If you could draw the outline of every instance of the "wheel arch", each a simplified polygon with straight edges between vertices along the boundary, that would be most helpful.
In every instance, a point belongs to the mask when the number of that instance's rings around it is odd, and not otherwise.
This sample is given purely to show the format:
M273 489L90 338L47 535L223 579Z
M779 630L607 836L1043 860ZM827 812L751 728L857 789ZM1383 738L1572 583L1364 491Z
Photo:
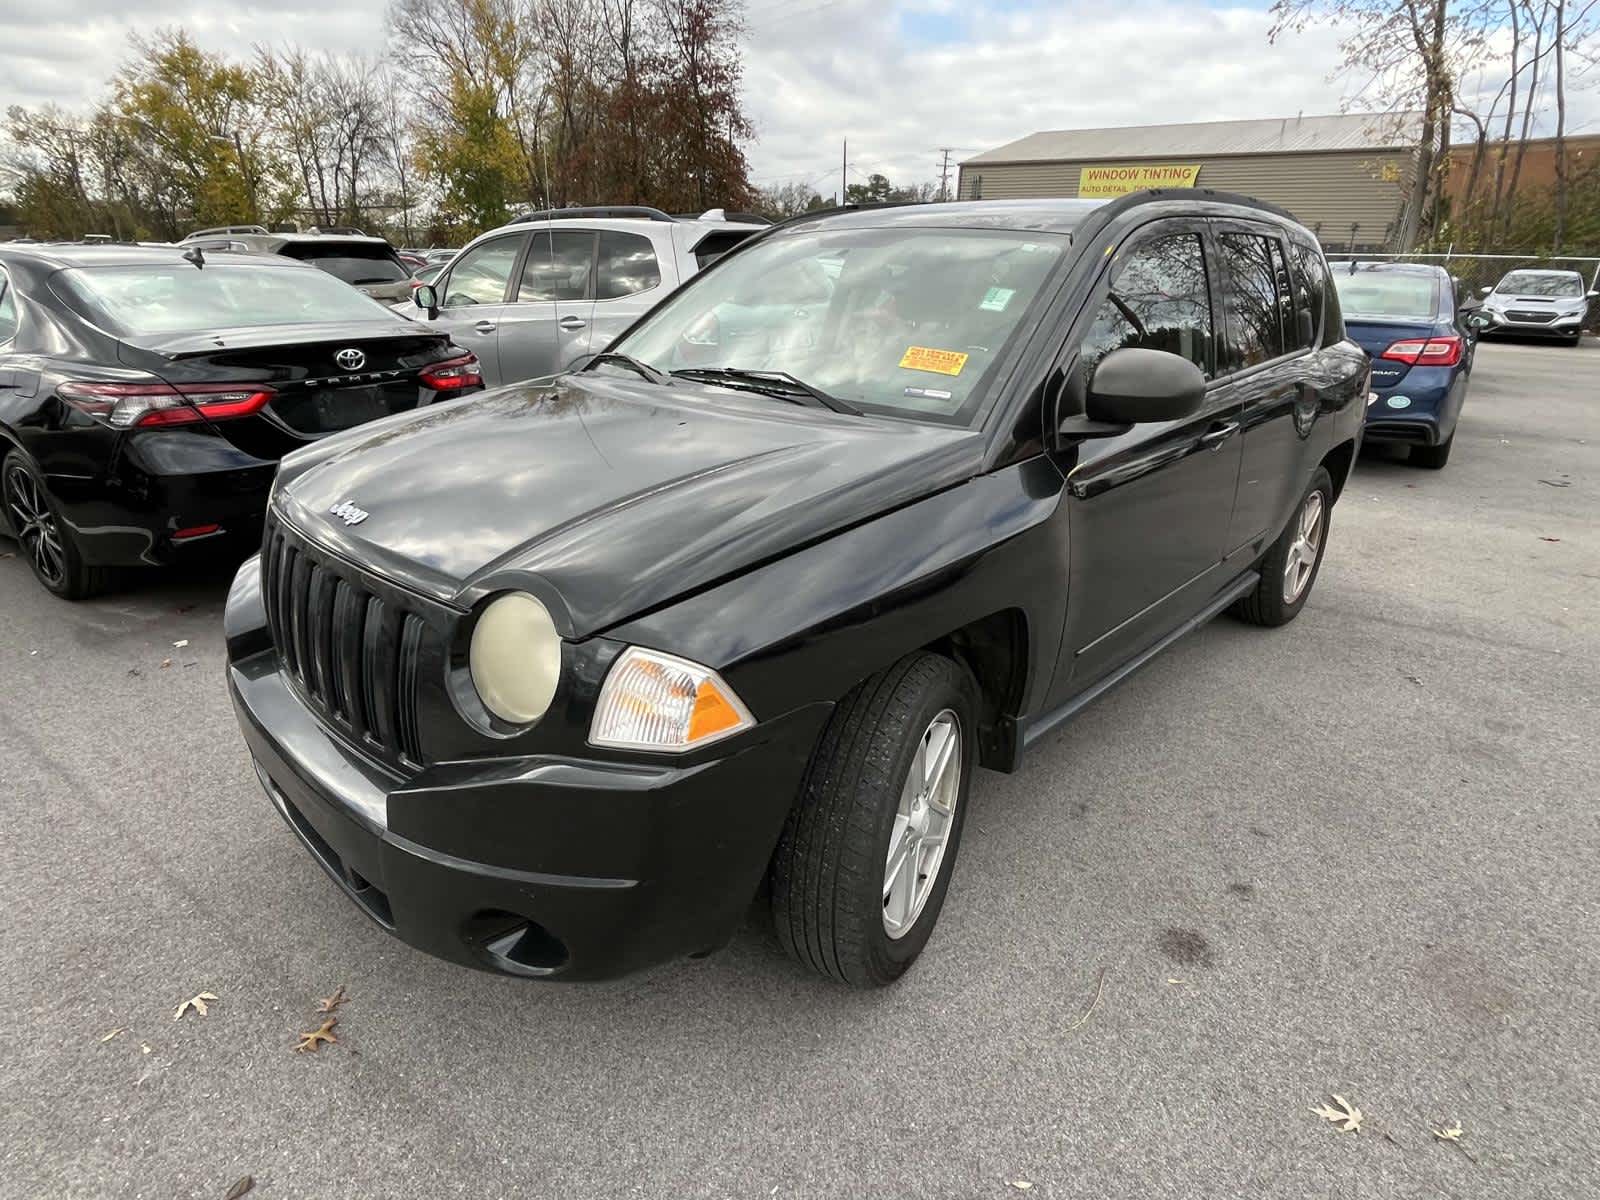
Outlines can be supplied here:
M1337 502L1341 495L1346 482L1353 469L1356 455L1356 440L1352 438L1339 443L1330 449L1323 457L1319 465L1328 471L1333 485L1333 502Z
M978 734L980 766L1007 772L1015 769L1018 757L1017 721L1026 692L1029 664L1029 633L1026 615L1020 608L1011 607L970 622L926 644L920 649L947 657L962 665L977 683L980 718Z

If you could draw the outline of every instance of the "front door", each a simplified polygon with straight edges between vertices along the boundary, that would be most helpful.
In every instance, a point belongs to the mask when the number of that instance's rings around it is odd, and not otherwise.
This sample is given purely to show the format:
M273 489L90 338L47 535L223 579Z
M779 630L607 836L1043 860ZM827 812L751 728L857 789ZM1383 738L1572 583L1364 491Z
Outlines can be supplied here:
M1234 389L1211 384L1199 413L1179 421L1139 424L1119 437L1085 440L1061 464L1065 470L1071 565L1064 633L1050 700L1056 704L1089 686L1201 608L1218 584L1240 467L1239 398ZM1159 349L1190 359L1212 380L1217 369L1218 291L1203 222L1161 221L1138 232L1120 247L1102 281L1068 375L1086 387L1098 362L1113 350L1129 346Z
M592 306L595 232L570 228L540 228L532 236L513 304L509 304L501 326L500 349L503 382L510 382L547 377L565 369L587 343L587 326Z
M507 307L506 299L527 234L519 232L494 237L466 249L435 285L441 305L432 323L446 329L456 343L471 351L479 357L486 385L493 387L502 382L500 355L500 325Z

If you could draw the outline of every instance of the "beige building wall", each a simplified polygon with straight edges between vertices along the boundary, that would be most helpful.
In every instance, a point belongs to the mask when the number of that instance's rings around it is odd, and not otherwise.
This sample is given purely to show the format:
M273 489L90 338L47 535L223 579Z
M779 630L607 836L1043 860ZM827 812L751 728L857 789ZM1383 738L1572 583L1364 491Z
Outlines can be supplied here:
M971 163L961 166L958 195L963 199L1076 197L1082 167L1141 162L1202 163L1196 186L1240 193L1280 205L1317 232L1329 248L1343 248L1351 243L1351 224L1357 225L1353 244L1369 250L1385 246L1397 231L1413 161L1412 155L1403 151L1365 150L1202 157L1175 155L1156 159L1106 159L1013 163Z

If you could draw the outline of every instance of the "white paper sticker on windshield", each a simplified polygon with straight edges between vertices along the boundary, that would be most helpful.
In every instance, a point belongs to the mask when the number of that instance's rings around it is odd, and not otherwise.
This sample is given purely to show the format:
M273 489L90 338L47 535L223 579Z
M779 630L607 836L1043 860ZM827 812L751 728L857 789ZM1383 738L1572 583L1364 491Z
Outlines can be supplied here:
M1003 312L1015 294L1015 289L991 287L987 291L984 299L979 306L981 310L995 312Z
M952 398L954 393L944 390L916 387L907 387L903 389L903 394L908 397L939 400L948 400Z

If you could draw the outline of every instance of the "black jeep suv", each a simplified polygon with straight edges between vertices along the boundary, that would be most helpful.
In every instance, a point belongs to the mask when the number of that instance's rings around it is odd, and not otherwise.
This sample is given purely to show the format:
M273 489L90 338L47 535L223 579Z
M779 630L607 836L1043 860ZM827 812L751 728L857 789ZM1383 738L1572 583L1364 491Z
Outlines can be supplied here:
M893 981L927 943L956 862L973 767L1014 770L1023 750L1179 637L1226 608L1262 626L1287 623L1307 601L1360 436L1369 381L1365 356L1346 336L1314 236L1278 209L1207 191L1142 193L1116 202L1017 201L839 211L802 218L761 234L668 299L577 372L390 419L328 439L286 459L271 500L264 549L235 579L226 614L230 684L248 746L270 800L341 887L386 930L454 962L531 977L598 978L719 946L736 929L765 878L780 940L821 974L865 986Z

